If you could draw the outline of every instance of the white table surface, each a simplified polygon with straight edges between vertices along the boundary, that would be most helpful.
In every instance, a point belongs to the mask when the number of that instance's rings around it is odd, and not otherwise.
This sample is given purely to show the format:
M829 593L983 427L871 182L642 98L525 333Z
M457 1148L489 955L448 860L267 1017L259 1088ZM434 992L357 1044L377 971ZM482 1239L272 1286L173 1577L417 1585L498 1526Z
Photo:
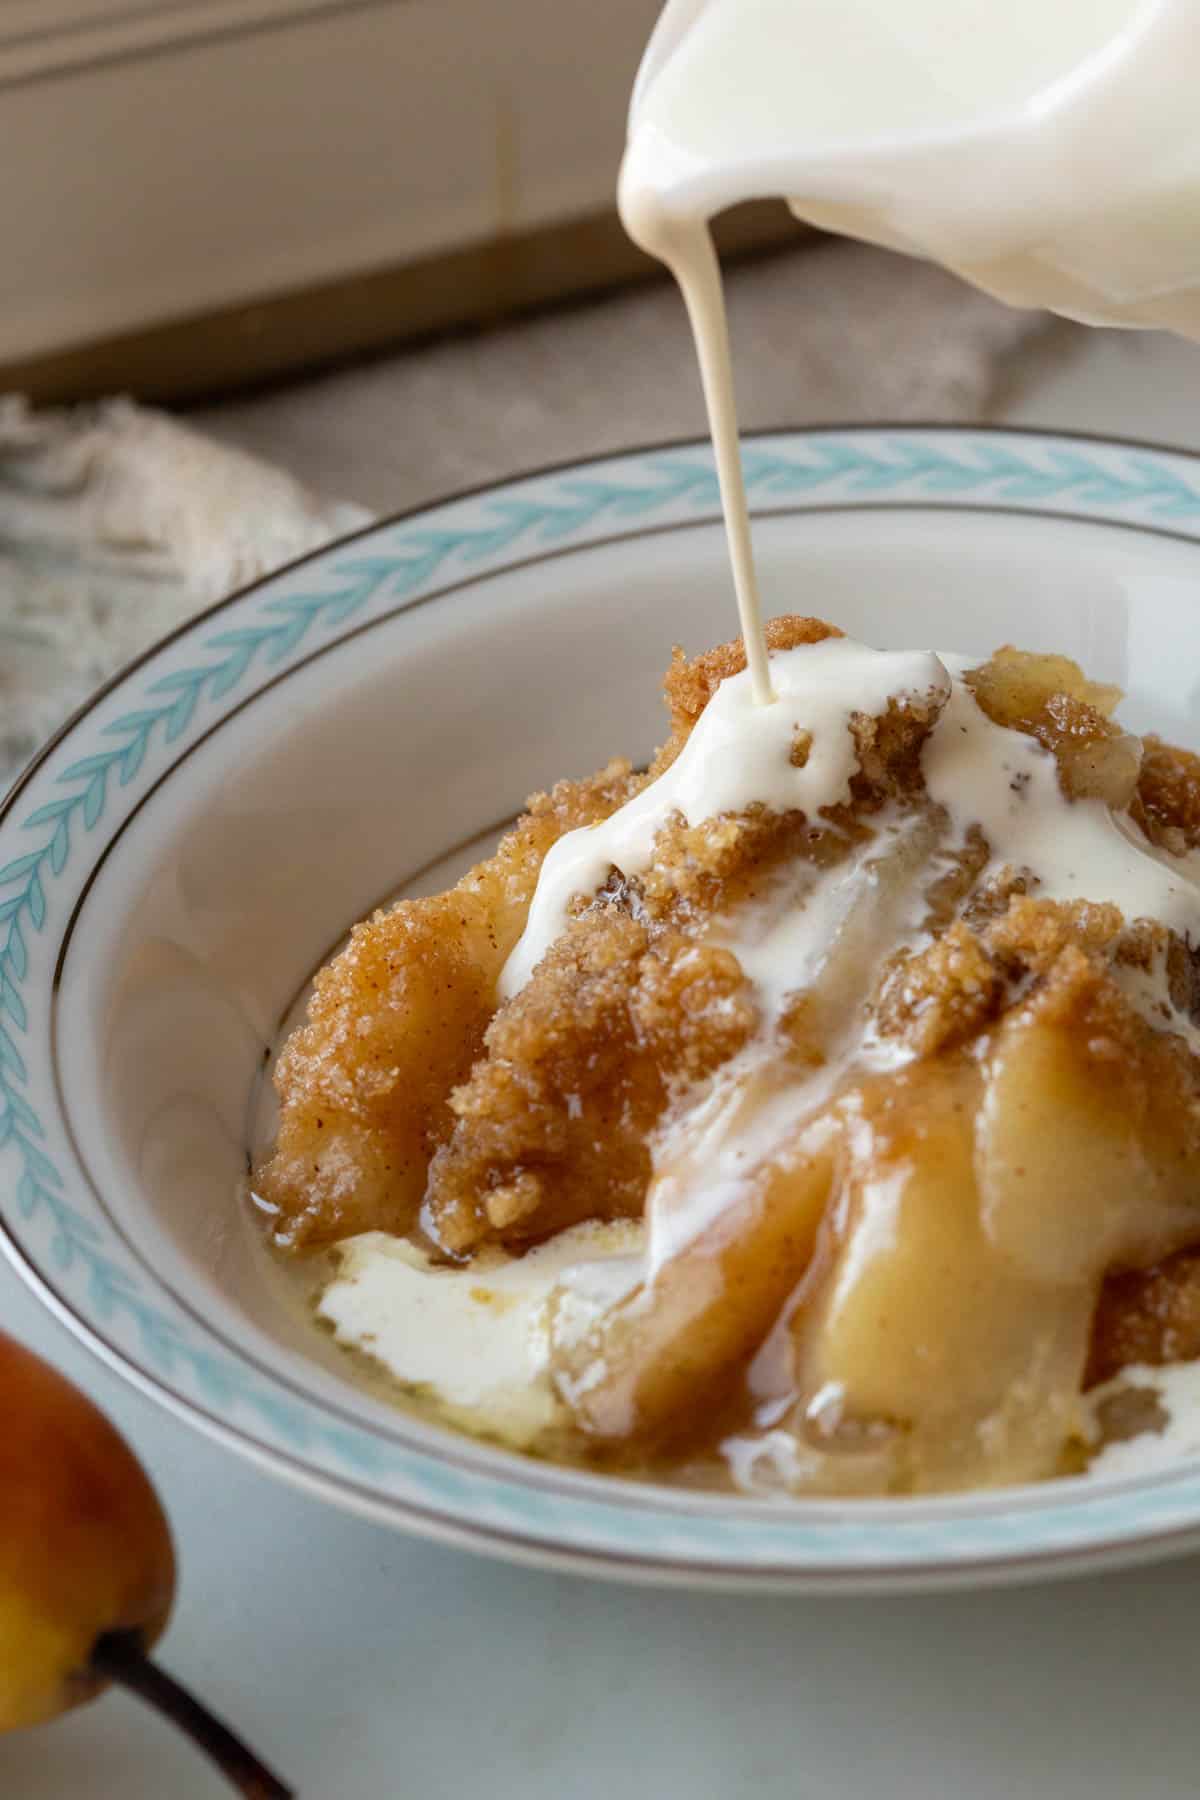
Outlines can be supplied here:
M352 1521L264 1476L179 1423L98 1365L0 1265L0 1321L79 1380L129 1435L157 1480L178 1533L183 1587L162 1660L232 1718L309 1800L517 1800L610 1800L613 1794L672 1800L855 1800L878 1793L896 1800L1181 1800L1200 1789L1200 1736L1194 1692L1200 1559L1038 1588L886 1600L769 1600L628 1589L507 1567ZM225 1790L188 1747L131 1702L111 1696L51 1727L0 1740L0 1795L16 1800L216 1800ZM1005 415L1021 422L1114 431L1200 446L1200 352L1163 341L1102 338L1052 365Z

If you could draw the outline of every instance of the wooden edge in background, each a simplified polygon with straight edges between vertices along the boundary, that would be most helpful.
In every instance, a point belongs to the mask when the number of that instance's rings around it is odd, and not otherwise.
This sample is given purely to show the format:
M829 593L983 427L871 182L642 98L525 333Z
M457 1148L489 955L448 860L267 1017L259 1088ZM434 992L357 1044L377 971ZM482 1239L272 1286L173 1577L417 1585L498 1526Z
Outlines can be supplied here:
M165 323L0 366L0 391L21 391L38 403L62 403L121 393L152 402L183 402L301 374L444 330L489 324L547 303L593 294L662 272L628 240L614 212L607 211L501 240ZM754 202L725 213L714 229L721 252L730 256L796 239L802 230L780 202Z

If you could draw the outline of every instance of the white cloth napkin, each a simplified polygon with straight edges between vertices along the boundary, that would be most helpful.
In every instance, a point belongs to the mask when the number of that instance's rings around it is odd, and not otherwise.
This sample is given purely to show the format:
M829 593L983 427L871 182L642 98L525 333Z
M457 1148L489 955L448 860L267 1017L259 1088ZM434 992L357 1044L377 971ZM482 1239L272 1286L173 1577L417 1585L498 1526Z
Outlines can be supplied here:
M321 499L285 473L239 450L219 445L169 417L120 401L68 412L34 412L18 397L0 398L0 789L45 735L115 669L197 609L275 567L369 520L370 514L358 505Z

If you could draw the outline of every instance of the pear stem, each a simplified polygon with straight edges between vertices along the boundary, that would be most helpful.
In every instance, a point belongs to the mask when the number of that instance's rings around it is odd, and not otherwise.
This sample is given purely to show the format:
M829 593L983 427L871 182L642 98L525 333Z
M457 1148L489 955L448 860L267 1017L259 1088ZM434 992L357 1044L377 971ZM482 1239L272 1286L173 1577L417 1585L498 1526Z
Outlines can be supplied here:
M98 1676L137 1695L179 1728L217 1766L231 1786L249 1800L295 1800L294 1791L277 1778L243 1741L218 1720L208 1709L147 1656L136 1632L113 1632L100 1637L92 1653L91 1668Z

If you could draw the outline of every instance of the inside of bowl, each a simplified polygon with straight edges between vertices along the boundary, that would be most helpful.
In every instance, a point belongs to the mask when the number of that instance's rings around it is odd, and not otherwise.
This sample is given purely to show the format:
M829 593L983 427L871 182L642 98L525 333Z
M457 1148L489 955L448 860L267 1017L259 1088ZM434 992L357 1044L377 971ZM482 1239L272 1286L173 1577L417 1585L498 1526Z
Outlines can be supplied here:
M72 1131L95 1188L142 1262L230 1343L368 1416L379 1407L255 1254L243 1200L251 1094L282 1017L320 959L356 919L442 855L509 818L529 791L600 765L616 752L645 759L664 730L657 690L673 642L695 651L732 634L734 618L719 526L701 523L565 553L473 581L328 641L247 703L232 696L211 730L173 766L112 843L80 908L65 953L56 1010L56 1054ZM1004 642L1076 655L1095 676L1127 687L1129 722L1187 739L1197 699L1196 545L1125 529L1039 517L899 508L769 516L756 529L768 610L819 613L870 642L985 652Z

